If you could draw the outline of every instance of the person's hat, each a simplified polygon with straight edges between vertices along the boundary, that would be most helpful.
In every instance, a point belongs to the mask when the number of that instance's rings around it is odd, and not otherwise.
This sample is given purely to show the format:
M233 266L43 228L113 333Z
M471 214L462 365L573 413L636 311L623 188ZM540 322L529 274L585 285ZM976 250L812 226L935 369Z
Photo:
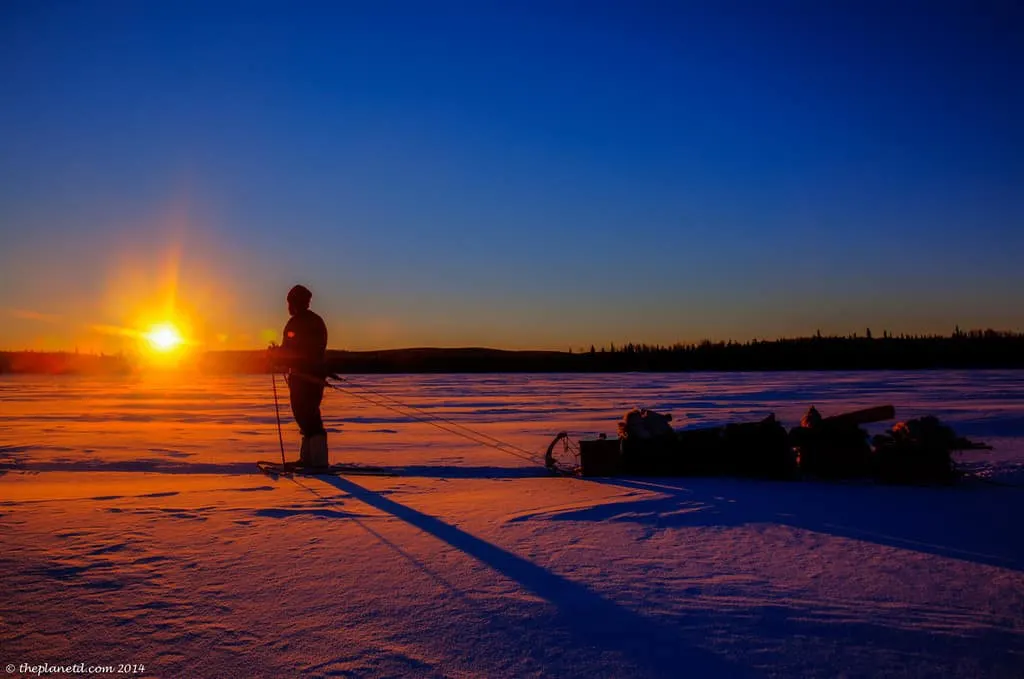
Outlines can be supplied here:
M287 296L287 301L301 307L308 307L312 297L311 291L303 285L295 285L290 290Z

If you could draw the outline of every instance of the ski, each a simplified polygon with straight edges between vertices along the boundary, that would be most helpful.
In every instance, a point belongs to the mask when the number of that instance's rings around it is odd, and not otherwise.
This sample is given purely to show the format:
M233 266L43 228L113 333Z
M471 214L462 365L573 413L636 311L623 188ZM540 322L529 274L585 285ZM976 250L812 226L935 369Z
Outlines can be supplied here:
M291 475L314 476L318 475L341 476L357 475L378 476L398 476L395 471L387 468L355 464L334 464L328 467L319 469L313 468L305 468L294 465L284 465L280 463L265 461L257 461L257 466L261 472L270 475Z

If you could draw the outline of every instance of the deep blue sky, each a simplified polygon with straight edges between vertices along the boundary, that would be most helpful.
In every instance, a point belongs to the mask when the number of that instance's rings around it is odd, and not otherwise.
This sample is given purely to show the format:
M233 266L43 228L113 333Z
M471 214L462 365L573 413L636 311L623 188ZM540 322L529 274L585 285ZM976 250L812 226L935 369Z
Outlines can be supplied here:
M423 345L567 348L605 343L763 337L831 332L950 332L955 324L1024 330L1024 6L1017 2L551 2L279 2L51 2L16 0L0 12L0 347L90 345L92 325L133 325L160 304L169 286L198 340L257 347L284 322L283 296L292 282L306 282L332 330L332 346L358 348Z

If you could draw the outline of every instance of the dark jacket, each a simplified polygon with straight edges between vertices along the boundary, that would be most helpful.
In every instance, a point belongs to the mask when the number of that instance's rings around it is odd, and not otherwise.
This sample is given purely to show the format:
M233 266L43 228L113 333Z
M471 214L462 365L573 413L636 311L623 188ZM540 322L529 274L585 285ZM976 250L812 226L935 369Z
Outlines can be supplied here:
M308 309L296 314L290 318L284 329L282 343L279 354L279 362L293 371L315 376L322 377L326 375L325 358L328 336L326 324L319 315Z

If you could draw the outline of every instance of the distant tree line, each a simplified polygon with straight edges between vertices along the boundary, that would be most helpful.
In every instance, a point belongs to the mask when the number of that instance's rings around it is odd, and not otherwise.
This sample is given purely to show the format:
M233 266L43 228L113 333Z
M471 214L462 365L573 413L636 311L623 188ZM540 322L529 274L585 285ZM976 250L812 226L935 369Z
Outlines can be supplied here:
M449 373L516 372L735 371L1000 368L1024 368L1024 333L990 330L961 331L958 326L950 336L893 334L885 331L878 337L868 328L863 335L822 336L820 332L810 337L766 340L677 343L670 346L628 343L589 348L583 351L512 351L478 348L424 348L369 351L328 351L328 368L338 373ZM122 356L97 356L35 352L0 353L0 372L86 373L90 372L121 373L133 370L129 360ZM270 370L264 351L229 351L202 353L181 368L207 373L228 374L264 373Z
M667 346L629 343L619 346L611 345L576 355L578 363L591 366L593 370L638 371L737 370L833 370L957 368L1024 368L1024 333L990 330L975 330L964 332L957 328L951 336L893 334L884 330L880 338L867 328L863 336L855 334L845 337L815 335L811 337L770 340L753 340L746 342L704 340L698 343Z
M70 375L83 374L129 374L133 369L130 360L122 354L109 355L72 352L53 352L19 351L17 352L0 352L0 374L7 373Z

